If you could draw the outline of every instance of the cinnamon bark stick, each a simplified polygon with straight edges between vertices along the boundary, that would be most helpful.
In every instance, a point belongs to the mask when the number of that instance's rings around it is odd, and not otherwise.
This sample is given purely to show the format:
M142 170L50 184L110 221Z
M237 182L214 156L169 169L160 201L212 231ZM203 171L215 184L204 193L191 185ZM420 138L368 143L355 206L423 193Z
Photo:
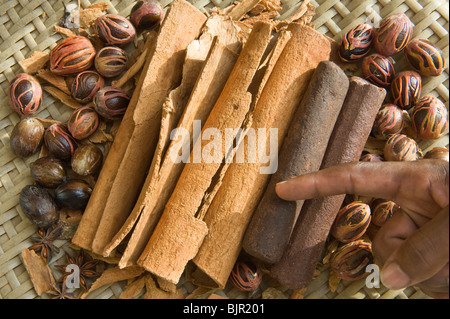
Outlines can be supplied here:
M280 261L271 267L271 275L283 285L293 289L298 289L307 287L311 280L317 263L324 248L331 227L342 204L345 194L315 199L305 201L293 231L288 245ZM321 168L325 168L347 162L358 161L373 124L377 111L382 104L386 94L384 89L377 87L358 77L352 77L347 95L329 141Z
M215 160L211 163L195 159L195 148L199 147L202 151L209 142L201 136L195 145L189 162L185 166L161 217L144 251L138 260L138 264L156 275L173 283L177 283L188 261L194 257L208 230L206 224L195 216L202 203L204 196L215 181L214 177L224 162L224 155L230 151L223 146L221 155L217 152ZM252 94L248 91L270 41L272 26L267 23L258 23L254 28L242 50L226 84L203 128L202 133L209 128L217 130L223 134L226 128L237 128L241 126L248 112L252 99Z
M144 182L158 138L162 106L169 91L180 82L186 47L199 35L206 18L199 10L185 0L175 0L172 4L162 25L151 57L144 67L140 82L134 92L133 96L102 170L73 241L77 245L101 254L104 248L123 224L133 207Z
M318 66L300 106L296 112L279 155L279 169L271 177L270 181L246 231L243 243L244 250L251 255L267 263L275 263L280 259L287 245L297 215L304 201L286 201L279 198L274 191L277 183L299 175L318 170L321 164L329 139L347 93L349 82L347 76L335 63L328 61L323 61Z
M255 162L249 160L249 151L247 157L242 164L235 159L227 171L222 184L208 209L204 220L209 231L198 253L193 261L198 268L192 275L194 284L216 288L224 288L232 268L240 252L242 240L245 230L270 178L269 174L262 173L261 168L267 167L267 163L263 163L260 159ZM294 114L303 97L314 72L320 61L327 60L330 54L330 42L318 32L307 26L296 24L292 24L287 28L292 37L283 50L263 90L253 113L251 129L258 131L258 146L263 139L263 144L268 145L273 144L272 129L276 129L278 134L276 154L281 147ZM239 146L248 150L249 143L243 143ZM262 133L258 130L262 128L266 130Z

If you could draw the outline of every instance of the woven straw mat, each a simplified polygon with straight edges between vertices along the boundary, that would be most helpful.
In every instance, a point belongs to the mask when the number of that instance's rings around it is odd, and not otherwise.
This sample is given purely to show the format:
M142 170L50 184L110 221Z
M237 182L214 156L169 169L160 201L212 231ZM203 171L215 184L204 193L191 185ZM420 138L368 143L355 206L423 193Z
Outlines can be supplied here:
M29 164L37 159L37 154L25 159L17 157L12 153L9 142L14 125L19 122L19 117L8 105L7 90L9 83L15 75L22 72L18 62L29 57L33 51L42 51L49 52L62 37L55 33L53 27L59 22L64 13L63 1L54 0L0 0L0 298L16 299L38 297L20 257L21 250L31 245L30 237L35 235L37 229L23 214L19 204L19 194L23 187L31 183ZM337 40L354 25L370 20L374 22L390 14L402 12L408 15L415 26L413 38L424 38L428 39L443 49L447 64L445 71L438 77L424 79L422 95L429 94L437 96L448 106L449 94L448 88L449 16L448 1L412 0L374 0L356 1L319 0L310 2L317 7L313 23L317 30ZM423 299L428 297L418 289L414 288L392 291L384 287L367 289L364 280L352 282L341 282L335 292L331 292L328 284L329 272L326 267L319 268L320 273L312 282L304 294L304 298L414 298ZM73 110L44 93L44 104L36 116L44 118L66 121ZM130 0L81 0L81 7L86 7L96 2L109 2L109 13L127 16L136 1ZM118 298L123 289L123 283L115 283L100 289L91 294L93 298ZM231 4L233 0L190 0L194 5L206 13L213 7L225 7ZM285 18L294 12L302 2L298 0L282 0L283 8L280 18ZM64 250L52 258L50 266L65 263ZM439 140L439 145L421 145L422 149L434 146L448 146L448 134L445 139ZM228 297L240 297L234 291L229 291ZM172 0L162 0L161 3L166 7ZM66 242L58 240L55 245L62 247ZM286 290L282 291L288 297L293 292ZM41 298L47 298L45 293Z

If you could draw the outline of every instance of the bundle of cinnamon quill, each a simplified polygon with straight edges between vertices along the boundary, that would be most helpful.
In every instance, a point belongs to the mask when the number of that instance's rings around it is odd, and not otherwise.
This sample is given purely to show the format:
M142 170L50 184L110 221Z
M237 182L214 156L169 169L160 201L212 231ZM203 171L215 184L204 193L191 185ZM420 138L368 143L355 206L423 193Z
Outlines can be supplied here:
M118 260L118 268L140 267L168 286L177 284L188 265L193 266L192 282L200 287L223 288L242 248L245 234L245 248L256 257L275 262L282 257L302 203L297 203L293 209L286 208L286 203L277 204L273 188L278 180L319 169L349 87L349 80L336 63L336 44L306 24L311 20L311 5L305 0L292 19L275 22L273 12L266 10L250 17L247 13L263 3L259 0L244 0L224 10L216 10L208 17L185 0L174 0L170 6L155 38L147 41L145 62L129 107L121 124L73 240L74 244L99 255ZM283 215L281 234L276 234L272 225L277 207ZM259 212L266 204L273 212ZM275 257L264 251L276 249ZM247 230L253 215L251 227Z

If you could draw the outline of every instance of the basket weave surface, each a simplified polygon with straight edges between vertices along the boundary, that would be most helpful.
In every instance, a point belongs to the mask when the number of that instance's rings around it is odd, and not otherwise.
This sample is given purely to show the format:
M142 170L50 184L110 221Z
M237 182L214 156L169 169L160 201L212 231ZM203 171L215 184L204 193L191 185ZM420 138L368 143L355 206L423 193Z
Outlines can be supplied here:
M53 28L60 20L64 12L62 0L0 0L0 298L36 298L37 296L20 256L21 249L31 246L30 237L36 234L36 227L23 214L19 205L19 193L24 186L31 183L29 164L38 158L36 154L26 159L18 158L12 153L9 143L11 131L20 118L8 105L7 90L9 83L15 75L21 72L18 62L29 57L33 51L42 51L49 52L62 37L55 33ZM337 40L354 25L368 21L375 22L392 13L405 12L415 24L413 38L425 38L437 44L444 51L447 67L440 77L424 79L422 95L429 94L439 97L448 107L449 93L448 67L449 39L449 17L448 0L439 1L427 0L371 0L357 1L318 0L310 2L317 7L313 23L317 30ZM414 288L393 291L385 288L371 289L366 288L364 279L353 282L341 282L335 292L331 292L328 285L329 270L323 266L319 275L313 281L304 294L304 298L412 298L423 299L427 296L419 290ZM66 121L73 110L44 93L44 104L36 116L44 118ZM127 16L135 2L134 0L81 0L82 7L86 7L96 2L109 2L109 12ZM117 298L124 288L120 282L96 290L91 296L95 298ZM234 0L189 0L198 8L206 13L215 6L223 8L231 4ZM290 16L302 2L297 0L282 0L281 19ZM444 138L430 144L420 146L425 150L433 146L448 146L448 134ZM59 254L53 257L51 265L63 263L64 254L62 249ZM161 0L162 5L167 6L172 0ZM59 240L55 244L60 247L67 242ZM237 296L231 292L227 295L232 298ZM290 292L286 290L285 294L289 297Z

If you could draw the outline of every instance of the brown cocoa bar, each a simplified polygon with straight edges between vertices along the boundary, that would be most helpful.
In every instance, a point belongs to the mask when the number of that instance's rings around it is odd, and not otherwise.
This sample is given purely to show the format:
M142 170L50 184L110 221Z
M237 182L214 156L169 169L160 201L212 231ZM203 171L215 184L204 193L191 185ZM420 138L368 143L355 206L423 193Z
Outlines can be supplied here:
M313 199L305 201L293 231L288 245L280 261L271 267L271 275L282 284L292 289L298 289L307 287L311 280L315 269L325 245L331 227L342 204L345 194ZM376 114L384 99L386 94L385 90L375 86L358 77L351 77L350 86L340 114L337 120L321 165L321 169L348 162L358 161L373 124Z

